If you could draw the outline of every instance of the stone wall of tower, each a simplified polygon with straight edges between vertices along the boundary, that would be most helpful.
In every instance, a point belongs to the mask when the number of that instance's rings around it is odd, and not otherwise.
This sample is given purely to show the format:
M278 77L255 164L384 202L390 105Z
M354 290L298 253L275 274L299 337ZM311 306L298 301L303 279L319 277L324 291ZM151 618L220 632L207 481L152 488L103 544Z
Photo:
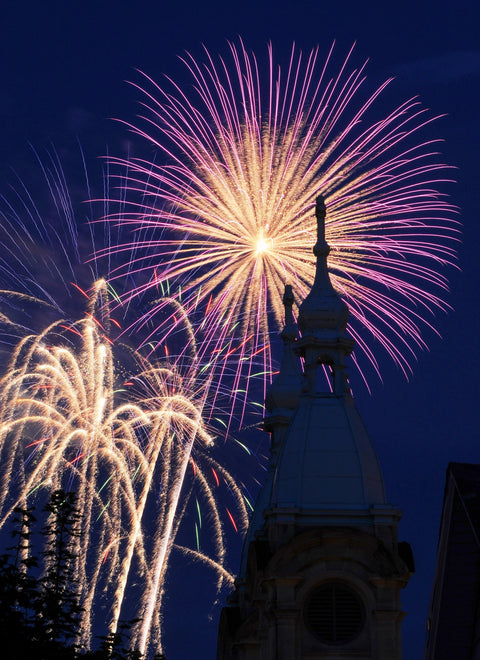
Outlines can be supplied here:
M408 582L412 567L408 565L409 557L401 554L403 547L395 542L396 529L391 528L392 542L389 547L374 535L358 529L339 527L324 527L301 531L272 554L268 541L259 539L250 545L245 580L237 586L237 601L223 610L220 628L218 656L224 660L289 660L300 658L307 660L322 659L401 660L401 622L404 615L401 610L400 591ZM345 620L336 624L326 620L316 629L309 621L309 600L323 587L333 588L336 584L345 587L359 600L362 621L358 622L358 611L341 613Z

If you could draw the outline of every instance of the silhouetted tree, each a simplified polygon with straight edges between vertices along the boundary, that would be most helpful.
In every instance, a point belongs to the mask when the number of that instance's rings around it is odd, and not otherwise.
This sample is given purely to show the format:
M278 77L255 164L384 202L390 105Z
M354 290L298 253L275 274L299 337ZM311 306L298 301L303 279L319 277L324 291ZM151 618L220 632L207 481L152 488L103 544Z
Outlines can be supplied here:
M138 651L127 648L125 644L128 639L128 633L130 629L138 620L135 619L128 622L121 622L118 628L117 632L113 633L101 638L101 644L98 651L88 654L88 658L94 660L141 660L144 656Z
M75 642L83 609L79 603L78 586L75 576L75 540L79 537L78 524L80 520L74 493L57 490L52 493L43 511L47 516L42 532L45 542L39 561L32 548L32 526L36 520L31 509L15 508L13 536L17 544L9 548L6 553L0 556L0 657L4 660L17 660L24 657L39 660L140 660L143 656L138 651L129 649L127 644L129 628L137 621L122 623L117 632L99 638L101 642L98 650L81 649ZM154 660L166 660L161 654Z
M32 651L33 634L39 596L37 581L29 572L32 568L36 568L38 563L36 558L31 555L31 525L36 521L31 509L16 508L15 511L13 537L18 539L16 545L9 548L7 552L0 557L0 629L1 651L2 657L7 658L24 657Z
M42 534L45 538L44 548L41 553L44 569L37 581L38 596L35 605L36 612L33 636L39 652L46 660L52 658L75 658L77 650L75 640L78 630L82 608L79 603L78 588L73 568L75 557L72 546L79 533L77 527L79 516L76 507L76 497L74 493L58 490L53 492L43 510L47 515Z
M53 492L44 509L48 516L42 533L46 539L45 549L41 552L44 561L45 571L39 580L40 586L40 597L37 608L38 621L36 636L51 652L60 645L62 649L72 646L77 633L83 608L79 605L78 586L74 572L74 564L75 556L72 549L73 542L79 535L78 528L79 516L76 506L76 497L74 493L58 490Z

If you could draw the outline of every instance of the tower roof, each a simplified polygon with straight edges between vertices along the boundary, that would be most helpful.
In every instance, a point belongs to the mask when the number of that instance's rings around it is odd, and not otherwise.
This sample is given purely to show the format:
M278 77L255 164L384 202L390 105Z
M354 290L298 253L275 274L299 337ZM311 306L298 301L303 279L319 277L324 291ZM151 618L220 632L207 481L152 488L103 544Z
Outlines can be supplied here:
M328 509L369 510L373 507L385 504L384 486L379 463L366 429L351 396L340 397L332 394L308 394L302 396L282 445L276 468L271 500L272 509L287 508L296 510L306 519L313 515L317 523L320 511ZM324 515L330 520L332 515L330 511Z

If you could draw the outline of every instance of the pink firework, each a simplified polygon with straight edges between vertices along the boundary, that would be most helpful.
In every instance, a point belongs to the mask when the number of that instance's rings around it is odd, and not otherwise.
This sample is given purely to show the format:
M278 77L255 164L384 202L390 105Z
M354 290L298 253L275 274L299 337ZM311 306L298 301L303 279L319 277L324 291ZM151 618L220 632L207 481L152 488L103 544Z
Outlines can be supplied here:
M357 365L366 356L379 375L379 366L369 349L372 335L406 375L417 350L425 346L424 329L431 328L434 310L445 310L446 277L441 270L455 262L455 248L458 232L455 211L443 189L451 175L436 151L438 140L420 137L435 119L413 98L379 116L378 101L390 81L367 94L364 64L358 68L351 66L352 51L332 76L333 46L324 61L316 48L305 56L293 46L285 71L276 65L270 45L266 67L240 43L230 45L229 58L216 58L205 50L203 62L189 53L182 59L192 83L179 85L169 78L161 85L144 75L144 85L135 85L142 94L144 114L128 127L158 151L157 160L116 160L127 180L128 212L112 219L139 231L131 244L118 245L116 252L145 249L149 261L130 260L126 268L145 272L143 283L130 295L139 295L151 287L168 287L180 297L188 315L198 312L203 360L217 362L220 383L233 368L231 388L233 398L258 374L266 385L272 370L269 339L271 331L282 323L282 294L285 282L292 283L299 303L311 285L314 269L313 247L315 234L314 200L319 192L326 198L327 214L326 236L331 248L329 264L335 286L344 294L351 311L349 331L357 341ZM175 322L170 318L157 325L156 336L168 334Z

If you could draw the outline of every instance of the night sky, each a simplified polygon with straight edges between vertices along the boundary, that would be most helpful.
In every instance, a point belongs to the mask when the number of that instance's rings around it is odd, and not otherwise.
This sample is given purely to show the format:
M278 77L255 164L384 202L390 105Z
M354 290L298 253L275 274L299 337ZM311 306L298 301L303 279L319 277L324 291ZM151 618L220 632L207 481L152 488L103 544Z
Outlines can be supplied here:
M454 310L447 315L439 313L434 321L440 335L426 333L429 351L420 354L408 383L397 368L383 360L383 383L373 380L371 396L361 386L355 391L357 403L377 450L383 469L389 500L404 511L399 538L412 544L417 571L403 595L403 605L408 614L403 625L404 659L417 660L423 656L425 622L433 574L446 466L449 461L480 462L478 386L480 315L478 310L480 229L480 187L478 183L478 158L480 154L480 39L478 2L461 0L444 5L430 0L378 3L243 0L239 2L109 2L6 2L2 4L0 28L1 69L0 88L0 177L7 180L13 167L25 176L31 156L28 141L39 150L53 142L60 147L79 139L89 154L104 155L107 148L121 150L132 138L113 118L132 120L137 110L138 93L125 83L139 68L158 80L165 72L181 83L184 73L176 58L186 50L199 54L203 43L213 52L226 52L226 40L242 37L247 47L262 55L270 39L277 53L287 55L292 41L306 51L319 44L326 54L333 39L343 54L356 42L356 63L370 58L366 73L374 85L393 75L397 79L378 103L389 109L398 100L417 95L434 114L446 114L436 125L435 132L446 140L442 148L445 162L457 167L457 184L450 187L453 202L461 208L463 241L459 248L459 270L450 269L451 292L447 300ZM214 658L219 609L194 603L202 589L193 570L191 590L182 610L178 605L167 621L167 658ZM180 573L173 571L167 588L174 596Z

